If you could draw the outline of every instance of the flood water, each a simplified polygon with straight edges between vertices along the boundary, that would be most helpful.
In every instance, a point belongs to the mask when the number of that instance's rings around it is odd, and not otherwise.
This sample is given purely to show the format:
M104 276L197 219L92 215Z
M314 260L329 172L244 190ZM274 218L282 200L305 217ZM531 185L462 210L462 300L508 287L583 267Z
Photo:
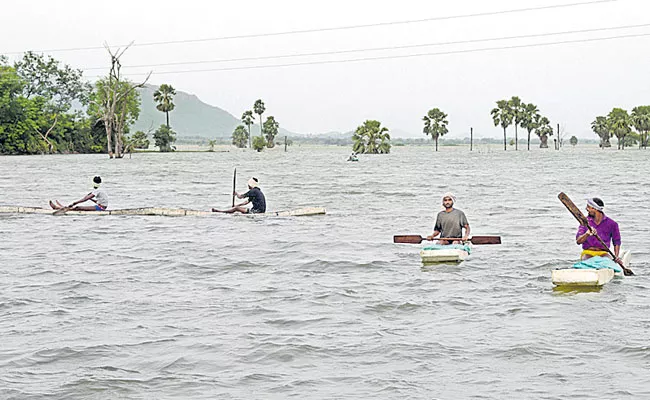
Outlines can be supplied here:
M349 147L289 147L289 151L137 154L132 159L110 160L104 155L0 157L0 205L46 206L50 198L67 204L90 192L92 176L101 175L113 209L151 206L205 209L230 205L234 167L240 193L250 175L258 177L270 211L310 206L326 206L327 215L283 218L234 216L184 217L0 215L0 398L5 399L534 399L599 399L650 398L650 366L649 191L650 152L633 149L603 151L595 146L515 152L480 146L471 153L464 147L394 147L391 155L360 156L360 162L346 162ZM563 190L583 209L587 195L604 199L607 213L620 224L624 247L632 250L634 277L616 278L600 290L556 291L550 281L551 269L570 265L580 253L574 239L577 223L556 197ZM422 266L417 245L392 244L393 234L430 234L442 193L454 191L475 235L501 235L502 245L474 246L471 258L459 265Z

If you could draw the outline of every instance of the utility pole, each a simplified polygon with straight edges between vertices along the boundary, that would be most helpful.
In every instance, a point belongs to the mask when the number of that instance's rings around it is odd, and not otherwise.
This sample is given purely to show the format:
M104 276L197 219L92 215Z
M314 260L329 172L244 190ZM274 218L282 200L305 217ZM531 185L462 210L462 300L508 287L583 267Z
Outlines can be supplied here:
M474 150L473 149L473 127L470 127L470 151Z
M287 136L285 136L284 145L284 151L287 152Z

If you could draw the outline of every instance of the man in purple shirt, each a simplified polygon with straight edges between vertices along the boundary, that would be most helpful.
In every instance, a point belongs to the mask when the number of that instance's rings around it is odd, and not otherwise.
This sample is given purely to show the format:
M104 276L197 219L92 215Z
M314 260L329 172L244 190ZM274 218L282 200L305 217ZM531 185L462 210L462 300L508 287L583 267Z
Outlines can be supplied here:
M622 264L619 255L621 240L618 224L613 220L604 214L604 202L598 198L589 198L587 202L588 219L590 227L580 226L576 235L576 243L582 245L583 251L580 259L584 259L596 256L605 256L608 254L606 250L594 235L598 235L609 248L611 242L614 246L615 262Z

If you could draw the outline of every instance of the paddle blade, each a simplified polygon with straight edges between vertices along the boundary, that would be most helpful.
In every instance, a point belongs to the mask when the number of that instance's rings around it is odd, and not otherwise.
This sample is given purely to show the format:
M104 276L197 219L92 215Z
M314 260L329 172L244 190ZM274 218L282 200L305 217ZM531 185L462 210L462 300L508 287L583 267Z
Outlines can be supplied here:
M417 244L419 244L426 239L419 235L395 235L393 240L395 244L396 243Z
M501 244L501 237L499 236L474 236L468 240L475 245L499 244Z
M584 215L572 201L565 193L562 192L557 195L559 199L582 226L589 226L588 219Z
M71 210L74 207L65 207L55 210L52 215L62 215L66 213L66 212Z

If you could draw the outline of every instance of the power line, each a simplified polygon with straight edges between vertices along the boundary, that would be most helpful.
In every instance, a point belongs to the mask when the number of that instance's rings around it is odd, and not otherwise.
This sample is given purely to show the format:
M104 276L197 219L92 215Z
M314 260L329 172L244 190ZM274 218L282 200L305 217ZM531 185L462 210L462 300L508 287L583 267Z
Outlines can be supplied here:
M337 60L326 60L306 62L281 64L272 64L241 67L234 67L194 70L165 71L152 73L155 75L182 74L188 73L228 71L244 70L287 67L311 65L344 63L409 58L470 53L503 50L550 46L555 45L592 42L609 40L650 36L650 33L636 34L614 36L597 38L570 40L543 43L494 47L475 49L460 50L432 53L419 53L403 55L384 56ZM128 75L145 75L148 73L133 73ZM99 76L90 76L93 77L101 77Z
M194 43L265 37L284 36L289 35L346 30L390 26L447 20L480 17L509 14L524 12L563 8L604 3L616 2L620 0L594 0L580 2L534 7L497 11L455 15L451 16L433 17L421 19L375 23L334 27L264 33L216 37L211 38L188 39L168 41L137 43L130 45L133 47L156 46L161 45ZM56 49L38 50L32 51L38 53L52 53L57 52L82 51L104 49L104 46L94 46L92 47L83 47ZM19 51L15 52L10 52L0 53L5 55L22 54L27 51ZM122 47L127 46L127 44L122 44L113 47Z
M597 28L578 30L556 32L522 35L454 41L420 44L358 49L341 50L318 52L278 55L249 57L226 59L176 62L134 65L124 65L123 68L140 68L165 66L188 65L235 62L246 61L252 61L301 57L330 55L377 51L397 50L427 47L477 43L495 41L535 38L571 34L588 33L626 29L649 27L650 24L643 24L601 28ZM85 71L106 69L105 65L104 67L79 68Z

